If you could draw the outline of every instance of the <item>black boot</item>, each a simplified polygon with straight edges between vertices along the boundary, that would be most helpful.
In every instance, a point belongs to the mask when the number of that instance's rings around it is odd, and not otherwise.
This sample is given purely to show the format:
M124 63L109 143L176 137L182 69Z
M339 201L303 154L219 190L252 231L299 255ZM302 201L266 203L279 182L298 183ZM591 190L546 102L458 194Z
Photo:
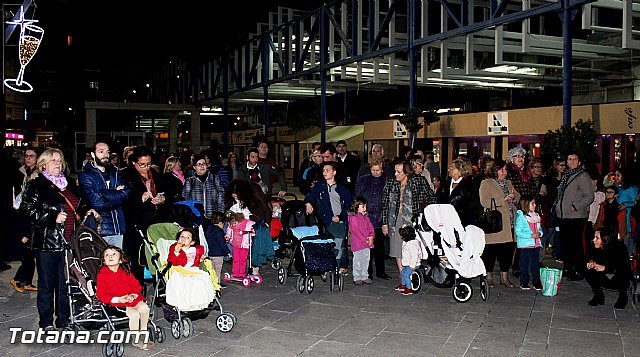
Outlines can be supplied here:
M588 303L588 305L592 306L603 305L605 299L604 294L600 293L601 294L596 293L593 297Z
M617 300L614 305L614 308L617 309L625 309L626 306L628 301L627 292L626 290L622 291L619 291L619 296Z

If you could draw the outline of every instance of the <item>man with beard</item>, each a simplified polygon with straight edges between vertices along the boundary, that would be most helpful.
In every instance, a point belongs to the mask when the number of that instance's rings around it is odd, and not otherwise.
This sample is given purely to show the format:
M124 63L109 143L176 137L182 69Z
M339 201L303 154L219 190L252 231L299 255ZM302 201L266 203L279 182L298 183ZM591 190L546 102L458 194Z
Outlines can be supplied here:
M86 163L82 171L78 176L80 193L82 199L87 201L90 208L94 209L103 217L101 234L108 244L122 248L123 244L123 236L125 232L125 223L122 206L127 201L130 190L124 183L117 168L110 165L109 157L110 155L109 147L106 143L98 141L93 146L91 154L93 160Z

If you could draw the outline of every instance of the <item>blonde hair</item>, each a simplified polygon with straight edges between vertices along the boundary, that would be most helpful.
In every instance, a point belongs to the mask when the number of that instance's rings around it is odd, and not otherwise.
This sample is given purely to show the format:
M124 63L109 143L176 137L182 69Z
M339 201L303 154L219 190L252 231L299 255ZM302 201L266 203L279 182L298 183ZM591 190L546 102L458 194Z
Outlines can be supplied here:
M54 153L57 153L61 156L61 171L64 172L66 168L66 163L63 152L61 150L54 148L48 148L38 157L36 165L39 173L42 173L45 165L52 161Z
M459 158L458 158L454 160L450 163L459 171L461 177L465 177L471 173L471 166L469 162L463 159Z
M175 167L179 161L179 159L178 158L174 156L170 156L170 157L166 159L164 170L164 173L170 173Z

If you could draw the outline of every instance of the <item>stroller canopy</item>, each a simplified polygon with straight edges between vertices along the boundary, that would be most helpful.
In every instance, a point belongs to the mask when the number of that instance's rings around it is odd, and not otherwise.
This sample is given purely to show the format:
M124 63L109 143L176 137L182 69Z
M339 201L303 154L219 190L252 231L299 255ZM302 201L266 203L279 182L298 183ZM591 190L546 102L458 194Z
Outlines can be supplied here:
M433 204L426 207L424 211L424 218L431 229L435 232L440 234L440 247L449 261L449 264L463 277L470 278L486 274L486 270L480 256L484 250L485 240L484 232L480 228L470 225L465 228L462 225L459 217L453 206L449 204Z

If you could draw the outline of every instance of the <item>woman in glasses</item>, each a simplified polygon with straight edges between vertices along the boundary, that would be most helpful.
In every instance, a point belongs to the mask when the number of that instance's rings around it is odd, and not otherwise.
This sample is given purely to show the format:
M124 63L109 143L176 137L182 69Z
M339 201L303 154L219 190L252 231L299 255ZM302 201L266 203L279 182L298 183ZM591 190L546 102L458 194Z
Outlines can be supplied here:
M126 237L123 243L124 250L131 259L132 274L140 281L144 281L144 270L138 263L139 252L142 241L139 231L146 232L148 227L152 224L169 221L169 204L171 200L169 196L165 196L167 189L163 175L152 167L152 150L145 146L138 146L133 148L132 152L129 157L129 165L122 173L123 179L131 189L128 201L124 207L124 212L126 224Z

